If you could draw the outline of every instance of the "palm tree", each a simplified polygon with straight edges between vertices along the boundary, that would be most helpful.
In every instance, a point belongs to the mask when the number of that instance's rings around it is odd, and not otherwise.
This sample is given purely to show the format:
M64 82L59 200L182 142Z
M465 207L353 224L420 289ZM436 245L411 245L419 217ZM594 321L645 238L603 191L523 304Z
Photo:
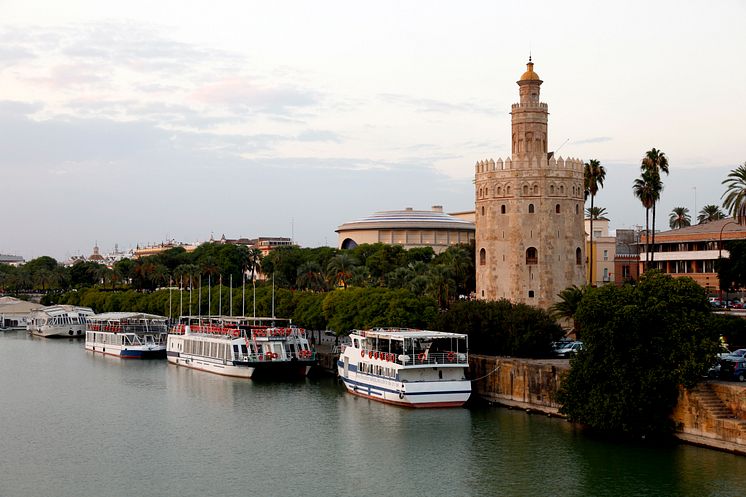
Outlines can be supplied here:
M592 208L588 208L585 210L585 214L589 219L602 220L608 220L606 208L600 207L594 207Z
M731 171L726 179L721 183L728 186L721 198L724 197L723 206L734 219L740 224L746 224L746 161L744 164Z
M689 209L684 207L675 207L672 211L669 218L669 224L672 229L678 229L690 226L691 224L691 217L689 214Z
M357 265L357 261L350 255L345 253L341 253L331 258L327 266L327 271L330 275L335 285L337 285L341 282L345 290L347 287L347 281L352 274L353 268Z
M721 210L717 205L709 204L711 205L705 205L700 211L698 215L698 223L703 224L714 221L722 219L726 216L724 214Z
M427 280L426 292L437 299L439 308L444 310L451 299L451 296L455 290L456 283L453 277L452 269L443 264L438 264L430 267L425 277Z
M633 193L635 197L639 199L646 210L646 235L645 239L646 261L646 270L649 266L650 262L650 251L649 236L650 232L649 223L649 213L655 202L655 193L656 187L655 183L660 181L648 172L643 172L640 178L635 179L633 186Z
M584 169L584 188L585 200L590 196L591 202L590 210L594 211L594 199L599 189L603 187L606 172L604 167L600 165L598 160L593 159L586 163ZM589 273L591 286L594 282L593 269L593 223L594 217L590 216L590 245L591 253L589 259Z
M261 266L262 256L262 251L257 248L250 248L248 251L248 265L251 269L251 281L253 282L255 278L256 274L256 269Z
M298 288L315 291L321 291L325 289L325 282L322 273L321 265L316 261L310 261L298 266L296 284Z
M474 266L471 254L464 246L450 246L438 258L453 272L457 285L457 290L463 290L468 293L466 288L468 279L470 275L474 270Z
M662 151L653 148L647 152L645 156L642 160L641 167L642 172L649 171L656 181L653 181L654 191L654 200L652 208L652 249L650 253L650 263L654 262L655 243L656 205L660 198L660 194L663 188L662 182L660 178L660 173L663 172L669 175L669 168L668 159Z
M578 339L579 330L578 325L575 319L575 315L578 307L583 297L588 290L588 287L579 287L574 285L565 289L558 294L560 300L550 307L550 311L555 319L573 319L573 331Z

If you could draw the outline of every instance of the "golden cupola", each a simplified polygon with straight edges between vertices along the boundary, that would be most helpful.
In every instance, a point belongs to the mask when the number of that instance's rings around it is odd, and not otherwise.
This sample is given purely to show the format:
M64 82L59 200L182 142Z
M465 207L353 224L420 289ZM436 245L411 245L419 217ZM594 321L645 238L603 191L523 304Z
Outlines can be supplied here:
M530 56L527 66L527 70L524 72L519 81L541 81L539 76L533 69L534 64Z

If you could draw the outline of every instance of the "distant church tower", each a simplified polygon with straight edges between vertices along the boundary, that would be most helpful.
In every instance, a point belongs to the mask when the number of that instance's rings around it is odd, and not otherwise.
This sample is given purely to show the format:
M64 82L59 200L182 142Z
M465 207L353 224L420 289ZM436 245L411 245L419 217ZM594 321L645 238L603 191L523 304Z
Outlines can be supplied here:
M555 158L553 152L548 153L548 106L539 99L542 81L533 69L534 64L529 57L527 69L518 82L521 103L512 105L512 154L510 158L477 162L475 187L476 201L476 298L488 300L507 299L548 309L557 299L557 294L568 286L585 284L583 162L578 159Z

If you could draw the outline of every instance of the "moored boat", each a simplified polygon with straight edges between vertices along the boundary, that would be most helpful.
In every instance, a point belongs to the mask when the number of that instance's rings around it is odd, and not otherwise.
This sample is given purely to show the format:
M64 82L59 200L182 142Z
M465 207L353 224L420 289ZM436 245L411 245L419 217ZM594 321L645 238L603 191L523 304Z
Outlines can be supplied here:
M343 345L337 365L339 375L349 393L385 403L411 407L454 407L463 405L471 395L471 382L465 377L468 366L468 335L426 330L417 330L401 328L378 328L364 331L355 330L350 335L350 345Z
M267 378L304 377L316 362L316 356L310 345L304 329L292 326L289 320L274 318L229 317L221 316L203 317L183 316L168 337L167 358L171 364L228 376L247 378L262 376Z
M81 337L85 334L87 319L94 315L93 309L86 307L81 307L70 305L55 305L46 307L33 311L30 317L27 326L27 330L33 335L45 337Z
M86 337L85 348L93 352L125 358L160 358L165 356L166 352L167 331L166 318L158 315L132 312L111 312L95 315L87 319Z

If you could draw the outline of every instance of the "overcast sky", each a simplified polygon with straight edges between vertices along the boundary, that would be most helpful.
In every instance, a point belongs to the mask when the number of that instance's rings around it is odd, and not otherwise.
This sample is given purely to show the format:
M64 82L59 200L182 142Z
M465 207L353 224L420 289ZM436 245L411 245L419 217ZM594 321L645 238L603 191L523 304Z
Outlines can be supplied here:
M671 169L659 207L662 228L672 207L685 206L693 212L709 202L719 204L726 173L746 161L746 66L744 62L746 1L666 2L324 1L83 1L0 0L0 251L31 258L47 254L59 259L90 253L96 240L104 252L173 239L189 242L217 237L292 236L301 246L336 245L336 226L376 211L442 204L448 212L474 209L473 167L476 160L509 156L510 105L518 100L517 84L530 50L543 81L542 100L550 105L549 148L562 156L600 160L607 170L607 183L594 202L608 210L612 229L644 224L644 211L630 190L645 151L655 146L667 153Z

